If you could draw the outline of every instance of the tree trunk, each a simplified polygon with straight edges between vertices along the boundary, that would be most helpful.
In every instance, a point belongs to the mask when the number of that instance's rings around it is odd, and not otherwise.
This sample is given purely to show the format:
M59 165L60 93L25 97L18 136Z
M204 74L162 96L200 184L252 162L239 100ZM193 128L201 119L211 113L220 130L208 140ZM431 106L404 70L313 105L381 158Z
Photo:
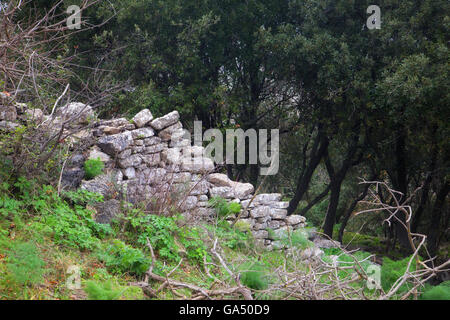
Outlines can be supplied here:
M439 237L441 229L440 223L442 215L446 213L443 212L446 202L445 201L448 194L450 190L450 183L446 182L438 192L436 196L436 199L433 207L431 219L428 232L428 249L431 256L435 256L437 253L439 245Z
M338 206L342 180L338 180L340 181L333 182L331 186L331 191L329 203L325 220L323 228L324 232L328 237L332 238L333 234L333 228L335 223L336 215L336 211Z
M311 152L310 160L304 172L299 176L295 193L289 204L288 211L288 215L291 215L296 209L299 203L307 190L313 174L318 165L319 165L320 161L326 152L329 142L329 141L325 134L320 131L320 129L314 146ZM320 144L320 147L317 146Z

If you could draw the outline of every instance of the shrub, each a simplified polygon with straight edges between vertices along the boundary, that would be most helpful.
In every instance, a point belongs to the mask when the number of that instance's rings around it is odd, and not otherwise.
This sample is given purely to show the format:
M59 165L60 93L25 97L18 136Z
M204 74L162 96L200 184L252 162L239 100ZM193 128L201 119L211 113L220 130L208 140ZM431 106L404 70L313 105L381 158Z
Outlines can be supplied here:
M119 240L115 239L108 245L100 249L97 253L97 257L103 262L110 271L114 273L127 272L138 275L145 273L150 265L150 259L146 258L145 254L140 250L132 247Z
M86 178L87 180L92 179L102 173L104 167L104 163L99 158L95 159L90 159L86 161L85 160L84 167Z
M421 300L450 300L450 281L447 281L442 283L437 286L426 286L425 290L420 297Z
M411 257L406 257L405 259L394 261L387 257L383 257L383 263L381 269L381 282L383 290L388 291L400 277L404 275L407 270L407 266ZM399 293L403 292L407 290L409 286L405 283L402 287L400 287L398 291ZM415 264L413 260L409 271L415 271Z
M57 195L57 192L50 186L43 186L38 195L33 198L31 205L38 214L32 227L38 231L49 231L53 236L56 243L82 249L91 249L99 242L99 238L112 234L113 232L110 226L98 223L93 219L91 211L82 206L78 205L70 206L67 202ZM88 201L89 195L84 193L85 200ZM98 199L97 195L90 194L94 199Z
M242 271L240 279L243 284L248 287L257 290L264 290L268 288L269 284L269 278L265 266L261 263L257 262L255 263L247 263L242 266L246 271Z
M45 262L40 257L39 252L35 244L30 242L29 242L15 244L12 249L7 266L14 282L24 285L35 284L40 282L44 273L44 268Z
M231 214L235 214L239 213L241 209L241 205L238 203L233 202L229 203L224 199L220 197L214 197L209 200L209 205L214 208L218 216L222 218L226 217Z
M88 298L92 300L115 300L121 297L122 291L119 287L119 289L114 288L112 281L108 281L102 282L88 281L84 290L88 295Z

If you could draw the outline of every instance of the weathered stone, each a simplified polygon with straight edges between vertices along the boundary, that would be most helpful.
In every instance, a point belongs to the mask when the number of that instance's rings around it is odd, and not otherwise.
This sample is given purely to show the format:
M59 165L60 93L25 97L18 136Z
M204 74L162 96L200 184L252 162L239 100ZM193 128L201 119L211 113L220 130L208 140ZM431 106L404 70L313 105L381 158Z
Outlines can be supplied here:
M135 178L136 176L136 171L133 167L129 167L122 171L125 178L129 179L130 180Z
M199 201L203 201L207 202L208 200L208 196L206 195L199 195L198 197Z
M122 132L121 128L116 127L104 126L106 127L102 128L104 134L108 135L117 134L121 132Z
M112 222L112 220L118 216L121 208L120 201L115 199L110 199L103 202L101 202L95 205L95 210L96 208L97 213L95 216L95 220L99 223L104 224L108 224Z
M0 121L0 130L2 129L8 131L13 131L19 127L19 124L9 121Z
M170 174L167 176L167 180L170 182L177 183L188 183L191 179L191 173L187 172L182 172L180 173L174 173Z
M102 126L109 127L121 127L126 126L130 124L128 120L125 118L116 118L118 119L104 120L100 121L100 123Z
M181 151L179 148L168 148L170 149L166 149L161 152L161 157L162 161L168 164L180 164L182 158ZM185 170L188 171L190 170Z
M105 174L100 175L96 177L92 180L87 180L89 181L83 180L81 183L81 189L87 190L87 191L100 193L102 195L106 198L110 195L113 190L114 183L122 179L123 176L120 170L114 170L116 171Z
M271 213L270 214L273 219L282 220L286 218L287 216L287 210L285 209L271 209Z
M157 166L161 160L160 154L158 153L153 153L155 154L151 154L141 155L142 160L149 166Z
M325 239L320 237L318 237L313 240L313 242L316 247L323 248L338 248L340 247L340 243L336 241L332 240Z
M132 119L133 123L139 128L143 127L144 126L152 120L153 120L153 116L150 111L151 110L145 109L143 109L135 115Z
M199 158L203 157L204 153L204 147L200 146L188 146L183 148L182 149L182 153L184 158Z
M127 149L123 151L118 154L118 158L120 159L124 159L129 157L130 155L131 157L132 151L131 149Z
M212 173L207 176L208 183L209 182L215 186L220 187L232 187L232 182L228 177L226 174L216 173Z
M142 156L138 154L134 154L126 158L124 158L119 160L119 165L121 168L136 167L142 163Z
M85 175L85 173L83 169L79 167L73 167L75 168L71 168L64 170L62 174L61 185L64 189L68 188L71 189L78 188Z
M203 180L204 181L191 182L190 185L189 189L190 191L190 195L195 195L208 194L209 184L208 182Z
M281 209L285 209L289 207L289 202L287 201L277 201L279 202L274 202L270 203L270 205L272 208Z
M100 151L98 147L96 146L94 146L90 151L88 158L89 159L96 159L100 158L100 160L106 163L110 161L112 159L108 155Z
M179 122L176 123L170 126L159 132L158 136L164 141L168 141L171 140L172 136L176 131L181 129L182 128L182 124Z
M67 167L82 167L85 160L84 156L82 154L78 153L73 155L72 156L69 160L67 164Z
M302 216L298 215L291 215L286 218L287 225L296 225L298 224L306 221L306 218Z
M232 182L232 188L234 191L237 198L242 199L243 199L253 193L254 189L253 185L249 183Z
M310 259L314 258L319 257L324 253L321 249L314 247L310 248L306 248L305 250L303 250L301 255L303 259Z
M158 184L165 180L166 173L167 173L165 169L163 168L150 168L152 169L147 169L145 172L145 176L147 180L148 183L154 184Z
M29 109L25 110L25 115L28 120L33 121L39 122L43 120L44 114L42 110L37 108L35 109ZM1 118L1 114L0 116Z
M17 111L15 107L11 105L9 106L0 105L0 120L11 121L16 121L17 117Z
M130 131L133 139L143 139L148 138L154 136L154 131L152 128L144 127L146 128L141 128Z
M254 230L256 231L263 230L267 229L268 225L266 222L264 223L255 223L253 227Z
M95 115L93 110L91 106L78 102L72 102L62 107L57 111L57 115L61 116L62 121L66 121L70 120L73 124L85 124L94 119Z
M243 200L242 199L241 204L243 208L247 208L248 205L248 208L253 208L257 205L255 205L255 201L251 201L251 199L247 200Z
M133 145L136 146L144 146L144 140L134 140Z
M172 147L177 147L182 148L190 146L191 142L190 140L184 139L174 141L172 135L172 140L171 140L169 145L172 149Z
M229 187L213 187L209 190L211 198L212 197L219 197L227 199L233 199L235 196L233 190Z
M157 137L158 136L154 136L149 138L144 139L144 142L145 146L150 146L161 143L162 142L161 138Z
M179 121L179 115L178 111L174 111L162 117L154 119L154 120L150 122L150 124L153 128L157 130L161 130Z
M198 201L197 197L193 196L187 196L186 198L180 201L179 205L181 210L187 211L185 210L190 210L196 207Z
M167 149L167 144L163 143L159 143L161 144L157 144L150 146L146 147L145 149L145 153L149 153L147 154L153 153L157 153L162 151L166 149ZM171 150L170 148L169 150Z
M269 216L264 216L262 217L256 218L256 222L261 224L264 223L265 223L271 220L271 217Z
M281 194L277 193L274 193L270 194L257 194L254 201L260 204L270 204L273 202L277 202L281 200Z
M277 229L281 227L282 225L280 220L272 220L268 222L268 227L271 229Z
M267 239L269 235L268 231L264 230L257 230L259 231L254 231L253 233L253 237L256 239Z
M211 171L214 169L214 164L212 160L208 158L204 157L202 158L191 158L193 159L186 158L182 158L181 163L181 169L184 171L190 171L196 173L206 172Z
M145 147L143 146L133 146L131 149L133 154L139 153L143 153L145 149Z
M253 218L258 218L271 215L270 214L270 207L266 206L260 206L255 208L251 210L250 211L250 216Z
M99 139L98 145L102 150L104 152L114 157L118 153L119 153L126 149L133 141L131 133L129 131L117 134L103 137Z

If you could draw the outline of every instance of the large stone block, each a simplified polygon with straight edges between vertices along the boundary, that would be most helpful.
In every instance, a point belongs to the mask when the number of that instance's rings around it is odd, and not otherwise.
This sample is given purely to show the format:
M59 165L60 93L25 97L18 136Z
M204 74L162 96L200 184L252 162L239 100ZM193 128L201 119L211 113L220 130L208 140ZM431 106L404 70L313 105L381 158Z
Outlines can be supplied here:
M55 113L61 117L62 121L66 121L70 120L70 123L77 124L84 124L88 122L96 116L91 106L78 102L72 102L62 107Z
M118 153L123 151L130 146L133 141L132 134L128 131L113 135L101 137L98 142L98 146L102 149L102 151L109 155L114 156Z
M287 210L285 209L271 209L271 216L273 219L280 220L284 220L286 218L287 214Z
M250 211L250 216L253 218L260 218L266 216L270 216L270 210L271 208L267 206L259 206L251 210Z
M212 197L219 197L227 199L231 199L235 198L234 191L229 187L213 187L209 190L211 198Z
M208 158L204 157L200 158L191 158L193 159L186 158L182 158L181 163L181 167L182 171L190 171L195 173L199 173L211 171L215 168L214 164L212 160Z
M161 130L165 128L178 122L179 120L179 115L178 111L174 111L162 117L158 118L157 118L150 122L150 124L153 128L157 130Z
M135 167L139 166L142 162L143 160L141 155L137 154L134 154L126 158L122 159L119 160L119 166L122 168Z
M176 123L166 128L159 132L158 136L164 141L168 141L172 139L172 135L176 132L180 130L182 130L182 124L179 122Z
M153 120L153 116L149 109L143 109L134 116L132 120L135 125L139 128L143 127L144 126L152 120Z
M143 139L151 137L155 134L153 129L152 128L144 127L146 128L141 128L130 131L131 134L133 139Z

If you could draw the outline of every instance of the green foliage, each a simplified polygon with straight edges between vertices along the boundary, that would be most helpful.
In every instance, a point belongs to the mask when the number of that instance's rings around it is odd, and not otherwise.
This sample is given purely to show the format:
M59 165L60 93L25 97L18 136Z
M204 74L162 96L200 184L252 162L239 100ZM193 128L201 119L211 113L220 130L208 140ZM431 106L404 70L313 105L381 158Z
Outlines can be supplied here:
M150 265L150 261L141 250L132 247L124 243L121 240L115 239L108 244L100 248L97 252L97 258L104 263L109 270L114 273L126 273L126 272L137 275L142 275L147 270Z
M383 290L388 291L400 277L404 275L407 270L407 267L411 257L407 257L401 260L395 261L392 260L387 257L383 257L383 263L381 269L381 283ZM406 283L401 286L398 292L401 293L406 291L410 286ZM415 271L416 267L415 261L413 260L410 267L409 271Z
M424 291L420 297L421 300L450 300L450 281L446 281L436 286L432 286L426 285L425 291Z
M99 158L95 159L89 159L85 161L84 166L85 173L87 180L92 179L102 173L104 167L104 163Z
M31 204L38 214L35 218L35 221L32 227L38 231L43 231L53 236L56 243L78 248L83 249L93 249L99 242L99 238L102 238L113 233L112 228L108 225L98 223L93 219L91 211L84 207L76 204L72 206L56 194L56 191L50 186L43 186L41 191L38 195L33 197ZM81 191L77 198L83 198L89 202L99 199L98 195L86 194Z
M239 213L241 209L241 205L238 203L232 202L228 203L227 200L224 199L220 197L213 197L208 201L210 206L214 208L218 216L222 218L226 217L231 214L235 214Z
M240 279L243 284L248 287L257 290L264 290L268 288L269 284L269 276L267 272L267 269L265 265L259 262L248 262L241 266L241 270L245 270L241 274Z
M307 229L303 228L298 229L293 231L284 231L280 232L280 231L276 232L271 229L268 229L269 235L274 241L277 241L282 244L283 247L298 247L304 249L312 246L313 244L309 239L309 234Z
M115 300L119 298L122 294L122 289L115 288L113 282L110 280L104 282L88 281L85 286L84 291L88 294L88 298L92 300Z
M24 285L36 284L42 282L42 277L45 271L44 269L45 263L40 256L39 251L34 243L30 242L26 242L24 243L15 243L9 255L7 267L13 281L19 284Z

